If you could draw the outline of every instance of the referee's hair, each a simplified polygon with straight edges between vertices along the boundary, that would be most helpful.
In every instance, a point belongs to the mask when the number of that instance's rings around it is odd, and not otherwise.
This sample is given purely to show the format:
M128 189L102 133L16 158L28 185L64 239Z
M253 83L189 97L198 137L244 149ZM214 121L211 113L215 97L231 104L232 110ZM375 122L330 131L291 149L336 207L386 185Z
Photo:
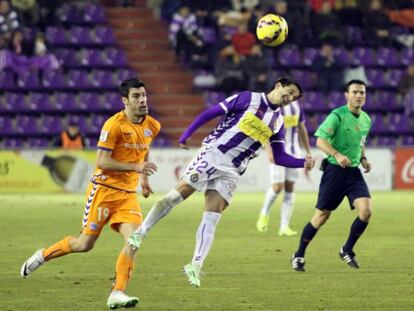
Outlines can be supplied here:
M366 87L367 87L366 81L365 83L363 80L355 79L350 80L347 84L346 83L344 90L345 88L345 92L348 92L349 90L350 85L354 84L363 85Z
M145 83L137 78L133 77L135 78L129 78L125 80L121 83L120 88L119 88L121 96L124 97L128 98L130 88L136 88L145 87Z

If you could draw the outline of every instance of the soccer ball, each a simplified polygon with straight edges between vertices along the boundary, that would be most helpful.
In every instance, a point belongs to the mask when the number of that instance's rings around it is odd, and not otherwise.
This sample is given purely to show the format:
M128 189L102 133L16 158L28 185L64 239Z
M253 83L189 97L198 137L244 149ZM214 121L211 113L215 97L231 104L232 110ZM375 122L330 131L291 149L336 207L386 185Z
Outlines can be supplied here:
M286 40L288 33L288 26L286 20L282 17L278 15L272 14L267 14L260 19L257 24L256 33L258 38L264 45L268 46L273 47L277 46L281 44Z

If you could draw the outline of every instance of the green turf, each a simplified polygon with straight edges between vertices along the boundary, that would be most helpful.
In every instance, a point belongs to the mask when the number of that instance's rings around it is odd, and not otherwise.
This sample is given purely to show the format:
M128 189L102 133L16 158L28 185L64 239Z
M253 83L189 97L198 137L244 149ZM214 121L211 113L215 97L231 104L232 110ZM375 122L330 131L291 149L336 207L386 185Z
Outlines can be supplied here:
M202 212L202 196L198 194L179 206L150 233L140 251L134 276L126 293L141 297L140 310L373 310L414 310L414 192L393 192L389 193L374 193L374 214L370 225L356 248L361 269L354 271L338 259L338 251L348 233L349 227L356 215L343 204L318 234L308 249L306 273L296 273L291 270L289 260L297 245L298 237L277 237L278 207L274 209L270 233L257 233L255 223L262 199L262 194L237 194L231 208L225 212L216 233L216 240L205 264L201 288L195 289L189 286L180 269L191 259L194 245L194 237ZM27 279L21 279L19 275L21 263L37 249L51 244L67 235L79 232L84 197L75 195L2 195L0 209L0 311L39 310L105 310L107 297L114 273L114 264L122 243L121 236L106 228L94 249L90 253L70 255L47 263ZM298 193L291 228L301 230L312 214L316 196L310 193ZM144 212L148 211L153 199L142 200Z

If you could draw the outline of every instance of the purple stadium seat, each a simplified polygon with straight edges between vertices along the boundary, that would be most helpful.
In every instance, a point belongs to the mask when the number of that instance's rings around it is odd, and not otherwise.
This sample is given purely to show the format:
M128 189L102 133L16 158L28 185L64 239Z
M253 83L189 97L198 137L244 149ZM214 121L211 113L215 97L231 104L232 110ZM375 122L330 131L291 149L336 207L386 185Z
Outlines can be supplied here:
M328 109L330 110L340 106L341 105L345 103L344 100L343 94L344 93L333 91L329 93L327 97L328 103Z
M66 3L62 5L61 5L57 12L56 16L61 23L73 23L76 19L77 21L77 10L75 6Z
M20 134L27 135L29 136L31 133L31 135L39 133L38 127L37 120L35 117L27 115L20 115L16 117L16 132Z
M65 88L67 87L66 77L62 70L46 70L44 72L43 70L43 75L42 84L44 88L51 89L55 90Z
M77 45L89 45L94 43L91 35L91 31L89 27L85 27L75 26L69 30L69 33L70 43Z
M311 66L312 65L314 60L317 56L319 53L318 49L314 48L305 48L302 53L302 63L307 66Z
M49 26L51 27L47 27L46 32L46 37L47 39L50 44L55 45L63 45L68 43L67 36L67 34L64 28L60 27L55 27Z
M279 52L278 54L278 58L279 62L282 66L291 67L301 65L301 58L300 51L295 47L282 47Z
M49 116L47 115L40 119L39 126L39 132L43 134L51 134L56 135L60 133L62 131L61 118L57 116Z
M10 149L17 148L22 148L24 145L24 141L23 139L15 138L7 138L6 140L5 138L4 146L7 148L12 148Z
M414 137L411 133L411 135L404 135L402 138L402 144L405 145L410 145L410 146L414 145Z
M387 132L388 130L384 121L382 115L378 114L371 114L370 116L372 121L371 132L373 134L379 134Z
M346 65L357 65L357 62L354 60L352 58L349 51L347 49L336 47L338 48L334 48L334 54L335 56L341 64Z
M34 92L30 93L27 100L28 104L28 110L35 113L43 112L47 112L50 111L49 95L45 93L32 93Z
M99 112L100 110L100 105L101 107L99 93L93 92L81 92L78 97L78 100L80 103L79 107L82 107L84 110L92 112Z
M396 137L392 136L379 136L377 141L377 145L384 146L392 147L396 145Z
M0 134L1 136L14 133L14 127L13 120L11 117L7 116L0 116Z
M15 73L12 71L8 69L2 69L4 70L0 70L0 89L7 90L14 89L16 88L15 77Z
M100 103L101 107L101 111L112 112L116 112L120 111L123 107L124 106L121 100L120 94L116 92L105 92L102 96Z
M75 110L75 108L77 105L76 100L76 96L72 93L58 92L60 93L56 93L55 98L53 101L53 104L51 108L55 111L59 112L63 112Z
M94 70L92 74L91 80L94 87L99 89L101 88L105 89L116 88L118 85L118 80L114 82L114 76L112 71L106 70Z
M46 138L30 138L28 141L28 143L29 147L34 148L46 148L50 146L50 140Z
M18 74L18 77L17 84L20 89L24 89L28 90L39 89L41 85L40 86L39 75L39 71L37 70L28 70L22 72Z
M401 61L404 66L407 66L411 64L414 64L414 48L412 47L408 48L404 48L401 52Z
M92 37L95 44L108 45L115 45L116 41L115 42L115 37L111 28L104 26L99 26L95 27L92 33Z
M98 4L92 4L88 3L84 6L83 11L83 21L86 22L93 24L104 23L106 22L106 18L104 12L102 8L103 7Z
M404 74L404 70L400 69L393 69L389 70L389 85L395 87L399 86L398 85L398 83Z
M305 91L303 100L301 101L303 105L305 112L327 112L329 108L324 97L323 96L320 92L306 92Z
M390 120L390 128L393 132L403 134L409 134L413 133L412 129L410 125L407 115L395 113L391 115Z
M119 83L124 80L132 77L136 77L137 76L136 72L132 69L126 68L123 68L116 70L114 73L115 84ZM118 86L117 84L116 86Z
M378 91L376 100L377 106L379 110L386 111L397 111L402 109L401 105L398 103L397 98L397 94L394 92Z
M392 48L384 47L382 47L378 49L377 54L377 64L381 66L386 66L388 67L393 66L397 66L401 65L401 62L399 56L398 51Z
M104 114L97 114L92 116L91 125L91 131L90 133L98 134L100 131L102 127L105 122L109 117L108 115Z
M104 61L105 65L109 66L118 67L123 67L127 66L127 62L126 57L123 51L117 48L111 47L106 49L101 53L103 53L102 57Z
M352 52L352 58L354 61L354 65L372 66L377 64L376 56L375 51L371 48L356 47Z
M88 72L83 70L70 70L67 75L67 85L72 88L77 89L81 89L90 88L91 84L89 79Z
M26 104L25 97L23 93L17 93L7 92L5 96L5 101L1 106L1 111L4 112L24 112L28 109Z
M375 69L369 68L370 69L366 69L366 73L369 83L370 86L376 88L380 87L389 86L388 83L385 78L385 71L379 69Z
M291 72L290 73L293 78L298 81L298 82L304 89L308 89L314 87L315 83L315 81L314 77L310 71L306 71L294 69L293 69L289 71Z

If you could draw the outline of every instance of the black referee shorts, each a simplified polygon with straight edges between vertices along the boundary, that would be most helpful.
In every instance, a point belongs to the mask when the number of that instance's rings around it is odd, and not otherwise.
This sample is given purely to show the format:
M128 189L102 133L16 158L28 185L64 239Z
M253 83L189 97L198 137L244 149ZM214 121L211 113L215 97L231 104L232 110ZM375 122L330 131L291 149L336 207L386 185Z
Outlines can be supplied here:
M340 204L345 196L347 196L351 209L355 208L352 204L355 199L363 197L371 197L366 183L359 168L357 167L351 167L343 168L338 165L327 163L320 182L318 197L316 208L323 210L335 210Z

